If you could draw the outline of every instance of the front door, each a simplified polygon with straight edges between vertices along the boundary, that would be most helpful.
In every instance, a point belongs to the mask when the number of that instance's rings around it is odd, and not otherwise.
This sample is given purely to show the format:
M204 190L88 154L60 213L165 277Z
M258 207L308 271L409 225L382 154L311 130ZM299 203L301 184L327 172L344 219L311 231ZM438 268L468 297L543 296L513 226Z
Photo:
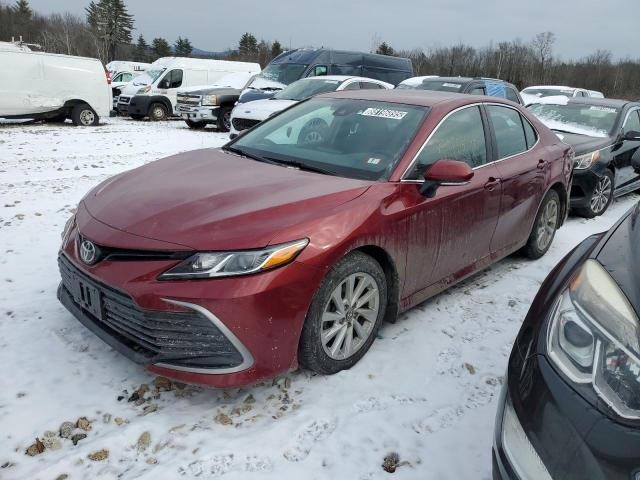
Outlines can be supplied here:
M640 179L640 141L632 140L622 140L613 147L612 154L614 158L614 164L616 171L616 190L621 193L625 193L636 188L636 184ZM640 132L640 109L632 109L626 114L621 133L623 136L626 132L633 131Z
M428 287L439 284L438 290L487 265L490 258L490 243L497 224L500 205L501 188L499 173L494 164L488 164L487 137L479 106L468 106L454 112L442 122L418 155L415 164L403 179L419 183L428 167L442 159L466 161L474 170L474 177L466 185L440 186L433 198L425 198L418 192L419 185L407 183L404 188L408 189L405 203L408 216L408 233L407 280L404 291L410 296Z

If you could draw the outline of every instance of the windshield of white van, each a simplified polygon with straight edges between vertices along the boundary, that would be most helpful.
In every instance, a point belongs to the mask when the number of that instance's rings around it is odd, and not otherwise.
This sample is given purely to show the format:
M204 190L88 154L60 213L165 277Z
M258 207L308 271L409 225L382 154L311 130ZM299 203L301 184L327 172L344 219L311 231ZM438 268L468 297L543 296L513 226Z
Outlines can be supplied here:
M161 69L151 69L144 72L137 76L133 80L133 85L147 85L151 84L160 77L160 76L167 68L163 68Z
M281 64L269 64L259 75L259 77L286 85L288 85L301 78L308 65L286 63Z

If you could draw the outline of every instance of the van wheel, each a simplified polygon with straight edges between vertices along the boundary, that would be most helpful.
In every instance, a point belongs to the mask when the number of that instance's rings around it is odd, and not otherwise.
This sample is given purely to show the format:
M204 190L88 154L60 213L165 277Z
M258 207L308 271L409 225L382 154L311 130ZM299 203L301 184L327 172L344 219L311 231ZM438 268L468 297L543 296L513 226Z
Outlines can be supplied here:
M94 126L99 124L99 118L95 111L87 104L80 104L73 107L72 111L71 116L72 121L75 126Z
M219 132L229 132L231 128L231 117L232 107L221 107L217 119L216 125Z
M311 303L303 328L299 348L299 362L305 367L321 374L333 374L352 367L362 358L372 345L385 314L387 302L387 286L385 274L380 265L371 257L361 252L353 252L342 258L329 272L322 282Z
M130 117L135 120L140 120L144 119L145 116L144 115L136 114L130 114Z
M149 116L151 120L156 121L162 121L167 119L168 113L166 107L161 103L153 103L149 109Z
M186 125L187 124L189 128L194 129L204 129L206 126L206 122L202 121L198 122L199 121L185 120Z
M524 249L524 254L531 259L537 259L543 256L549 249L553 241L557 229L560 223L560 217L561 207L559 195L555 190L550 190L545 197L540 207L527 243Z

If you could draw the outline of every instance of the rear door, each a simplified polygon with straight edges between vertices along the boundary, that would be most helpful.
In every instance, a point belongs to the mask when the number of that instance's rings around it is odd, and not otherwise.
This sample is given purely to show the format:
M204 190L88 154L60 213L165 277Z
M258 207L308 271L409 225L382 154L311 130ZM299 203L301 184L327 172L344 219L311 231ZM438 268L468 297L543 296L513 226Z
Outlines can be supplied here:
M616 189L622 193L636 188L636 184L640 179L640 141L630 140L622 140L613 147L612 153L614 156L614 163L616 170ZM640 109L636 108L631 108L625 115L621 132L621 136L630 131L636 131L640 132Z
M487 265L490 258L490 243L497 224L500 205L501 189L498 172L495 166L487 161L490 156L489 139L480 107L474 104L455 111L443 120L421 150L412 166L404 176L403 181L420 183L427 168L442 159L465 161L474 169L474 177L465 185L440 186L432 199L421 196L413 184L406 187L413 189L409 197L409 240L405 291L415 293L438 282L442 288Z
M491 128L495 149L494 161L502 182L502 195L500 209L500 216L491 245L491 251L498 256L509 253L520 246L529 236L531 227L544 193L548 166L546 152L538 143L538 137L535 130L525 117L520 114L517 109L505 105L487 104L485 108Z

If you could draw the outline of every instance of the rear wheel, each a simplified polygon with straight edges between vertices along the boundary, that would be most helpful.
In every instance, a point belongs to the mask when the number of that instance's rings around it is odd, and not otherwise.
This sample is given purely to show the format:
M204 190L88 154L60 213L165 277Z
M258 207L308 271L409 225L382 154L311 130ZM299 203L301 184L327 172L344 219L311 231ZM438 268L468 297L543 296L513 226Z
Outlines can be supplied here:
M540 207L534 223L534 225L524 250L525 255L533 260L541 257L547 252L551 245L560 222L561 205L558 193L554 190L550 190L545 197Z
M232 107L221 107L218 115L216 124L219 132L229 132L231 128L231 117Z
M72 111L71 116L72 121L75 126L94 126L99 124L99 118L95 111L87 104L80 104L73 107Z
M606 169L602 174L591 194L588 202L587 207L576 209L576 212L580 215L587 218L593 218L603 214L607 209L613 200L614 184L614 176L612 170Z
M326 276L315 295L307 315L303 329L299 349L299 361L305 367L322 374L333 374L353 366L364 356L375 339L385 313L387 302L387 287L385 275L380 265L372 257L360 252L353 252L339 261Z
M202 129L206 127L206 122L200 121L201 122L189 120L185 120L185 122L188 126L189 128L194 129Z
M162 121L167 119L168 113L167 108L161 103L153 103L149 108L149 118L154 121Z

